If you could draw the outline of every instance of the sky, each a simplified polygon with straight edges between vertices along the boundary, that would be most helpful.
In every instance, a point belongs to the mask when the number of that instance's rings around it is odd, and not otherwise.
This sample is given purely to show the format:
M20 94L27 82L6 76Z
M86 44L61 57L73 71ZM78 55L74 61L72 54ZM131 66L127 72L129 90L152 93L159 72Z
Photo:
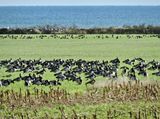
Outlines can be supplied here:
M85 5L117 5L115 6L124 5L128 5L135 6L133 5L146 6L153 6L151 5L155 6L160 5L160 0L0 0L0 6L19 6L23 5L30 6L30 5L37 6L42 6L42 5L46 6L50 5L57 6L69 6L67 5L71 6L78 5L78 6Z

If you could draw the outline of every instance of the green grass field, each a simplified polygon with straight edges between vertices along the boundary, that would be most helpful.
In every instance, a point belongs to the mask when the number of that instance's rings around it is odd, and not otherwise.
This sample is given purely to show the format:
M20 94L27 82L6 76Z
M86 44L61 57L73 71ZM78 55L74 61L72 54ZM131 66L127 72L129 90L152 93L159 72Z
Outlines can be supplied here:
M3 59L14 58L37 59L39 58L46 59L61 58L66 59L71 58L78 59L80 58L90 60L107 60L112 59L116 57L118 57L121 59L132 58L137 57L141 57L147 60L157 59L158 61L160 58L159 52L160 50L159 43L160 45L160 39L152 37L152 38L146 36L146 37L139 39L137 39L134 37L130 39L127 38L126 35L119 35L122 37L118 39L114 38L113 38L109 35L107 35L111 37L102 39L100 37L99 39L94 37L97 35L87 35L86 38L82 39L63 39L46 38L42 39L38 38L30 39L23 39L23 40L19 38L17 39L0 39L0 58Z
M86 35L84 39L73 38L73 39L54 38L49 35L41 40L39 37L41 35L30 35L34 39L22 39L19 34L17 39L7 38L4 39L0 38L0 59L16 59L20 58L25 59L38 59L49 60L61 58L62 59L75 59L98 60L110 60L118 57L121 61L125 59L130 58L140 57L148 61L154 60L160 61L160 39L156 37L150 37L150 35L145 35L143 38L137 39L135 34L132 38L128 39L126 35L116 35L112 39L112 35L106 35L110 38L97 38L96 35ZM146 117L138 118L139 110L142 110L141 115L145 112L148 116L148 118L152 118L156 116L149 114L152 113L153 109L157 110L157 116L159 116L160 106L159 99L160 95L158 95L158 100L152 100L145 103L143 98L139 98L135 101L130 100L125 102L121 101L117 101L113 99L106 102L101 101L97 103L91 100L91 102L86 102L82 99L83 103L78 102L74 103L67 102L61 100L56 103L55 102L49 103L43 102L45 103L39 104L35 103L35 105L25 105L29 103L24 101L24 105L22 102L13 102L1 104L0 109L0 114L2 118L11 118L14 116L21 119L24 113L24 118L27 118L28 112L30 118L37 118L35 119L44 118L65 118L65 113L68 118L76 117L75 110L78 115L85 119L85 116L96 119L94 115L96 110L97 118L101 119L105 118L112 119L112 117L107 117L106 112L111 114L109 115L121 119L127 119L131 118L129 111L133 112L132 118L139 119ZM83 83L82 85L78 85L72 82L65 81L62 86L59 87L60 90L63 89L70 93L70 95L76 96L76 92L81 95L85 94L88 90L94 91L96 87L92 86L86 87ZM50 91L50 87L40 86L32 86L28 88L25 87L23 82L19 82L21 83L13 84L7 87L0 87L1 95L3 91L12 90L18 92L21 88L24 94L27 89L29 89L31 93L35 88L46 91L46 92ZM43 77L46 79L50 80L54 79L53 74L46 72ZM0 69L0 78L5 80L4 76L8 74L4 69ZM13 76L10 78L16 78L19 74L19 72L15 73L9 73ZM114 115L118 115L120 110L124 110L121 112L126 114L117 117ZM100 81L107 80L97 76L97 80ZM148 113L144 111L145 109L149 109ZM64 112L59 108L64 107ZM8 98L4 96L6 100L11 100ZM98 91L102 90L101 86ZM57 89L57 87L53 87L53 89ZM114 110L118 111L115 114ZM71 98L70 101L75 100ZM63 34L58 36L64 36ZM114 38L118 36L118 39ZM45 99L51 99L50 97ZM154 77L148 77L151 78L156 78ZM2 101L0 98L0 102ZM51 100L47 100L48 102Z

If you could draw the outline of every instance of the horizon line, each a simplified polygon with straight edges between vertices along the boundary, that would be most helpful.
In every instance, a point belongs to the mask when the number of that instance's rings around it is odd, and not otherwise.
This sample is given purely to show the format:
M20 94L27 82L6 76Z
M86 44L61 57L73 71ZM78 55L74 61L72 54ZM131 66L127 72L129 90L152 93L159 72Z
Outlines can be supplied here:
M72 7L77 6L75 7L81 6L79 7L84 6L152 6L159 7L160 5L0 5L0 7L15 7L13 6L18 7L24 7L22 6L27 7L31 7L29 6L37 7L41 7L45 6L43 7L47 6L45 7L49 6L47 7L52 6L57 6L62 7L60 6L64 7L62 6L66 7L64 6L68 7L66 6L70 7L71 6Z

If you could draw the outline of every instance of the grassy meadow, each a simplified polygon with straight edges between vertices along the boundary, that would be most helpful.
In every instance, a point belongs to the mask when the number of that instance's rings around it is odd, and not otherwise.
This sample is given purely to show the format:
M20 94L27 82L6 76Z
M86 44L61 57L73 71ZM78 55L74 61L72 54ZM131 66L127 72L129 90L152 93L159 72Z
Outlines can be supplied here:
M79 58L90 60L109 60L118 57L123 60L124 59L128 58L141 57L147 60L157 59L158 60L160 59L160 55L159 54L160 48L159 46L160 42L159 38L155 37L149 37L149 35L145 37L138 39L137 39L134 34L133 37L129 39L124 35L119 35L118 39L115 38L116 36L112 39L111 35L106 35L110 37L108 38L96 38L97 35L86 35L86 37L82 39L75 38L71 39L65 39L55 38L49 37L49 36L42 39L38 38L37 39L35 34L33 39L20 39L22 38L13 39L9 38L3 39L0 38L0 58L3 59L13 58L15 59L19 58L28 59L36 59L40 58L45 59L52 59L57 58L68 59L72 58L75 59L81 59Z
M160 118L160 96L159 77L150 76L146 79L142 79L145 77L138 77L143 80L149 80L155 79L157 82L153 86L147 85L142 85L136 82L132 87L122 83L122 90L119 89L116 83L101 88L101 84L108 83L108 79L100 77L95 77L98 83L92 86L86 87L84 82L82 85L78 85L72 82L64 81L61 86L57 87L35 86L27 87L24 86L24 82L19 82L6 87L0 87L0 94L3 98L0 99L0 118L32 118L36 119L43 118L41 119L48 118L65 119L69 118L80 119L117 119L141 119L145 118L152 119L156 119ZM148 61L152 61L154 59L160 62L160 39L151 35L133 35L129 38L125 35L107 35L109 34L102 35L96 34L98 35L87 35L83 38L76 37L79 35L74 35L73 38L67 37L63 37L66 35L56 35L59 37L55 37L50 35L46 35L42 38L38 35L12 35L17 38L8 37L4 38L0 37L0 59L16 59L20 58L25 59L37 59L41 58L42 60L63 59L74 59L97 60L110 60L118 57L122 61L128 58L132 59L136 57L140 57ZM16 78L20 72L12 73L6 72L4 68L0 68L0 79L7 79L6 75L11 74L12 78ZM48 80L52 80L55 79L54 75L48 71L42 77ZM156 95L150 94L149 89L154 92L157 91ZM32 36L28 39L23 37L24 36ZM138 38L135 36L142 36L142 38ZM83 74L81 78L85 81ZM12 92L9 94L6 92L8 91ZM39 89L39 93L35 92ZM6 34L1 36L7 36ZM21 75L27 75L26 73ZM155 85L158 88L154 88Z

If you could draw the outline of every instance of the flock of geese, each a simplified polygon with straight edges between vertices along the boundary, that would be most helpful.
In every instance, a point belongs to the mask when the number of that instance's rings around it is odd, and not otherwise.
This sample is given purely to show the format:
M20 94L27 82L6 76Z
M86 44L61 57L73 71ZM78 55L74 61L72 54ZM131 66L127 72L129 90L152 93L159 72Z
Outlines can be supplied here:
M19 76L17 78L11 79L0 79L0 86L8 86L13 83L21 81L24 81L24 85L27 86L34 85L55 86L61 85L61 84L64 80L76 82L79 85L81 85L83 81L84 81L86 85L90 84L94 84L96 80L96 77L100 76L115 80L119 78L119 76L126 77L130 80L138 80L137 76L140 75L144 77L148 77L148 71L152 72L151 75L160 76L160 62L153 60L149 62L147 62L143 59L141 58L127 59L121 62L118 57L114 59L109 61L89 61L81 59L77 60L72 59L62 60L64 59L43 60L40 59L36 60L24 60L20 59L12 60L14 59L4 60L0 60L0 70L4 70L5 69L10 75L5 76L8 78L11 78L13 72L19 72ZM51 79L55 78L53 79L55 80L46 80L42 77L46 71L52 73L53 73L53 77L51 77ZM84 80L81 80L83 79L82 75L86 75ZM123 64L123 66L120 65Z
M9 34L11 35L0 35L0 39L25 39L29 40L32 39L50 39L48 38L57 39L85 39L90 38L90 36L85 34L65 34L57 35L59 34L44 35L45 34L41 35L13 35ZM111 35L105 34L96 34L91 36L93 37L91 38L100 39L104 39L113 38L118 39L122 37L126 37L128 39L135 38L133 39L149 38L160 38L160 35L155 34L151 35L133 35L129 34L127 35L109 34Z

